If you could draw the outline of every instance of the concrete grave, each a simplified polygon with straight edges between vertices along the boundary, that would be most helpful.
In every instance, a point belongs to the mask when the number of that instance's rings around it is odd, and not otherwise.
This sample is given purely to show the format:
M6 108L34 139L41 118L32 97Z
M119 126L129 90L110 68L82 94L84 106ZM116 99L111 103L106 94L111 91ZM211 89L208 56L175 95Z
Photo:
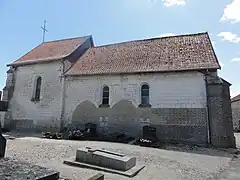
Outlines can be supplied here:
M65 160L64 163L69 165L92 169L109 172L118 174L130 177L132 177L138 174L144 167L145 166L140 165L136 165L136 157L132 157L126 156L123 154L118 153L101 149L94 149L87 147L86 148L82 148L78 149L76 153L76 157L69 160Z
M136 159L135 157L131 157L125 156L122 154L117 153L99 149L83 148L79 149L78 149L76 153L76 161L90 164L113 169L125 171L130 169L136 165Z
M156 128L151 126L144 126L143 129L143 139L148 139L154 142L158 141L157 140L156 132Z

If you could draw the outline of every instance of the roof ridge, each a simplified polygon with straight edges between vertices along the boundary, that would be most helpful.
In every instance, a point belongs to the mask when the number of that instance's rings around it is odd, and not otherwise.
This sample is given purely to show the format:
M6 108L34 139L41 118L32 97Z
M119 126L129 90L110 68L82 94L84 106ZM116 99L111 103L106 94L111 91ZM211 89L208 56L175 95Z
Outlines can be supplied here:
M168 38L178 37L187 36L194 36L207 34L208 36L208 32L204 31L205 32L194 33L184 34L180 34L171 36L157 37L143 39L137 40L133 40L120 42L116 43L108 44L97 46L95 46L95 48L99 48L104 47L117 45L129 43L134 42L148 41L151 40L163 39Z
M91 35L88 35L84 36L74 37L68 38L60 39L48 41L43 42L42 44L49 43L62 41L76 39L83 38L87 38L93 36Z

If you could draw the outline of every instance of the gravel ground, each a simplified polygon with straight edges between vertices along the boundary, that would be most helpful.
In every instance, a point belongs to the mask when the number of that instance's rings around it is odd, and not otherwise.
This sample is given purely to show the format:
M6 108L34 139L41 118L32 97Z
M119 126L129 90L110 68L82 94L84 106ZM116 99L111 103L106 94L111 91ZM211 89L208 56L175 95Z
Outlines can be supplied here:
M60 175L65 178L69 178L73 180L85 180L99 172L94 170L84 169L68 166L63 164L64 159L75 155L77 148L89 146L95 148L103 148L114 151L137 157L137 163L147 165L138 175L130 179L135 180L197 180L216 179L216 176L222 171L228 168L230 162L233 157L229 153L217 150L204 148L197 148L191 149L185 148L181 149L177 148L173 150L175 148L169 147L167 150L143 147L125 144L104 142L82 141L57 140L43 139L34 137L24 137L13 140L8 140L7 147L6 156L13 157L47 167L52 168L60 172ZM105 180L126 180L130 178L118 175L102 172L105 176Z

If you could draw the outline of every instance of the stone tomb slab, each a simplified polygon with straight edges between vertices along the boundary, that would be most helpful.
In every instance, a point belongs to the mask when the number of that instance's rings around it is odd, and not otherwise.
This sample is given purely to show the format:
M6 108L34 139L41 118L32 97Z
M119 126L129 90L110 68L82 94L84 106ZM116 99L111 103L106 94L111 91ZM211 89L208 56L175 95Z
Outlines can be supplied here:
M136 157L132 157L126 156L123 154L118 153L101 149L94 149L87 147L86 148L82 148L78 149L76 153L76 157L68 160L65 160L64 163L69 165L81 167L85 168L89 168L97 170L119 174L131 177L135 176L140 170L144 168L144 166L136 166Z
M83 148L77 149L76 156L76 161L79 162L95 165L112 169L118 170L125 171L130 169L136 165L136 157L132 157L126 156L125 155L114 152L109 151L100 149L94 149L87 147L88 148Z
M25 162L10 158L0 158L0 180L58 180L59 178L59 172L36 165L26 162Z
M72 166L83 168L92 169L94 170L101 171L109 173L117 174L125 176L131 178L137 175L145 166L143 165L137 165L130 169L131 170L124 171L116 170L108 168L98 166L84 163L75 161L75 157L67 159L62 162L67 165Z

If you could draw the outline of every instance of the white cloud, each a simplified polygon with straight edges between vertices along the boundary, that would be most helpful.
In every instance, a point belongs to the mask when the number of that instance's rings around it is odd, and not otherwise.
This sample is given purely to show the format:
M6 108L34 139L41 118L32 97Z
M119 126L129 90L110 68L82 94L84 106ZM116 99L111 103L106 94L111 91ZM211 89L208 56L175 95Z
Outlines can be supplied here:
M219 38L220 36L222 40L228 41L234 43L240 43L240 36L237 35L232 33L233 32L221 32L218 34Z
M176 5L179 6L185 5L186 4L185 0L161 0L165 3L163 4L168 7Z
M174 36L176 34L172 33L162 33L164 34L160 34L159 37L163 37Z
M164 5L168 7L176 5L174 6L181 6L186 4L186 0L123 0L123 2L125 6L125 7L133 9L141 9L145 10L147 9L151 9L161 4L157 4L160 3L162 1Z
M220 21L229 21L233 23L239 22L240 20L240 12L239 14L240 6L240 0L232 0L232 2L225 7L224 12L224 13L221 18Z
M234 58L230 61L233 62L240 62L240 58Z

